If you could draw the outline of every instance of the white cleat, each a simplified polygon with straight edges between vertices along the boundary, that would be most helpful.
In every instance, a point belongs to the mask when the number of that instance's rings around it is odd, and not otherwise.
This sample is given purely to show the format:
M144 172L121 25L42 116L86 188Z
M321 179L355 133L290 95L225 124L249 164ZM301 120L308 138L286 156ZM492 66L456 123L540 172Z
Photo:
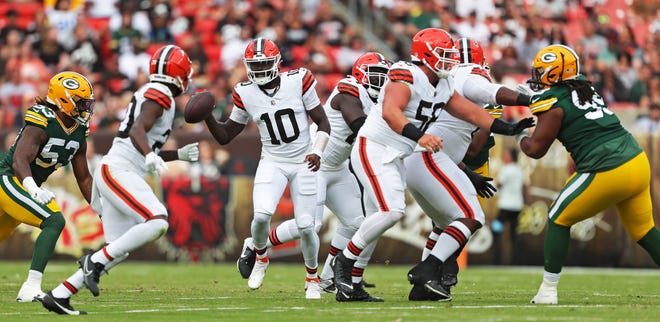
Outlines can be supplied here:
M321 299L321 292L322 292L321 288L319 284L319 279L317 278L312 279L306 278L305 287L305 295L306 299Z
M544 279L537 293L530 302L532 304L558 304L557 287L558 281L554 282L548 281Z
M269 263L268 257L261 259L257 259L248 280L248 287L252 289L257 289L263 284L263 280Z
M21 289L20 289L16 299L17 302L38 302L46 294L41 290L40 285L33 284L26 281L22 285Z

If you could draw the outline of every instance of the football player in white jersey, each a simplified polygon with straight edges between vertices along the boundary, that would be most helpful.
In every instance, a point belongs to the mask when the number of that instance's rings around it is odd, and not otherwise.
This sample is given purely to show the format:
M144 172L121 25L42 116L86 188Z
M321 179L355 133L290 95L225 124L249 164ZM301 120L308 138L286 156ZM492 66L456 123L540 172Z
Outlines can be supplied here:
M412 154L405 159L407 189L424 211L433 221L435 227L428 240L422 256L423 262L430 254L445 263L450 258L455 261L453 254L462 250L472 234L484 224L485 218L477 194L487 197L492 196L495 190L487 181L493 179L483 177L473 172L462 162L471 144L483 145L490 134L488 130L476 132L483 137L473 141L472 135L479 129L474 125L455 117L448 113L442 113L434 124L429 127L427 133L443 138L444 148L436 153L425 152ZM474 40L467 38L460 38L454 43L458 51L454 58L460 62L451 69L456 92L479 106L500 104L509 105L528 105L530 97L499 84L493 84L488 71L481 46ZM439 297L436 293L427 291L420 285L414 285L409 296L410 300L435 300ZM448 291L457 281L455 277L451 280L446 277L442 279L442 286Z
M324 109L332 129L329 141L323 155L319 175L319 207L315 221L317 233L320 229L325 205L337 216L340 222L331 242L330 250L320 277L321 288L328 292L336 292L332 280L333 274L329 264L333 257L345 247L364 219L361 190L358 182L349 167L348 157L359 128L363 125L372 105L376 100L387 75L390 63L381 53L367 52L357 59L352 68L351 75L340 80L324 105ZM375 246L375 242L359 257L352 274L353 283L357 289L350 298L344 298L339 295L342 301L383 301L369 295L363 288L362 275ZM271 230L267 244L268 249L300 237L294 219L283 222ZM244 278L248 278L255 263L252 238L246 238L241 255L237 262L238 270Z
M251 226L251 232L256 261L249 275L248 286L252 289L258 289L262 284L269 261L267 251L271 218L285 188L289 184L293 201L296 228L299 235L306 269L306 299L320 299L320 287L317 273L318 263L319 240L316 229L315 214L317 206L317 173L321 164L320 160L329 139L330 125L315 90L316 80L309 70L302 68L279 74L281 56L279 49L273 41L259 37L248 44L243 58L249 80L235 85L232 95L234 107L228 121L219 124L211 115L205 121L211 133L220 144L227 144L242 131L250 119L257 123L262 143L262 155L255 176L253 195L254 215ZM318 130L315 141L312 146L309 128L309 117L317 124Z
M95 170L92 191L92 208L101 215L106 245L102 249L92 254L84 255L79 261L80 269L43 297L42 303L44 307L59 314L80 315L86 312L73 309L68 301L84 284L95 296L99 295L98 281L102 272L107 271L121 262L134 250L162 236L168 230L168 212L144 178L146 172L153 172L158 175L167 169L165 162L173 160L197 161L199 153L196 142L175 150L161 150L171 131L175 110L175 98L186 91L193 72L188 55L179 46L167 45L158 49L151 57L149 81L135 92L109 152L102 158L101 165Z
M442 29L428 28L418 32L413 38L411 51L413 63L400 61L392 65L388 73L388 78L376 104L358 134L357 140L351 152L351 163L367 195L366 206L368 215L345 249L335 257L331 264L335 275L335 285L338 291L350 295L353 291L351 273L356 259L368 245L376 240L405 214L405 183L403 158L411 154L417 144L430 152L438 152L443 146L442 138L424 132L435 122L443 110L483 128L489 128L492 132L513 135L532 125L534 120L530 118L514 124L509 124L493 117L484 109L472 103L454 91L454 81L448 70L458 62L452 58L456 50L449 34ZM407 275L410 283L422 285L427 289L445 297L449 296L438 280L434 271L438 264L429 269L414 269ZM466 231L475 228L465 226Z

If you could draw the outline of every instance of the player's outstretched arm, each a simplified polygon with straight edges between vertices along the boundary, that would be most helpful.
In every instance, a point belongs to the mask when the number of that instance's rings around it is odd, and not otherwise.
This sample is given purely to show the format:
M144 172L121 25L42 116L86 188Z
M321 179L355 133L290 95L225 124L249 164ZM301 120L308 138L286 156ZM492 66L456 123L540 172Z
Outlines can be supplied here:
M77 181L78 186L83 196L88 203L91 203L91 196L92 184L93 180L91 175L89 169L86 156L87 147L87 143L85 142L72 158L71 163L74 175Z
M222 145L228 144L230 142L244 129L245 125L236 122L230 119L224 122L218 122L213 115L209 115L204 121L213 137L217 140L216 141Z

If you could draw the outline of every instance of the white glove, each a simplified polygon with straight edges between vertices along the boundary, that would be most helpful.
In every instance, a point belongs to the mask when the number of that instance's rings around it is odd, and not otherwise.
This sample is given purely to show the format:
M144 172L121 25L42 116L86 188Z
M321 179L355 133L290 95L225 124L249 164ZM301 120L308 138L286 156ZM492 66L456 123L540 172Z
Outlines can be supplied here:
M145 164L147 168L147 171L157 173L155 174L160 175L168 169L168 168L164 160L159 156L153 152L149 152L145 157Z
M184 161L188 161L192 162L200 160L199 159L199 150L198 146L199 144L200 143L196 142L184 146L178 149L177 151L178 159Z
M517 85L516 86L516 90L521 93L530 97L540 93L532 90L528 85L524 84L519 84Z
M50 191L46 189L39 188L32 177L26 177L23 181L23 185L29 193L32 198L39 203L44 205L48 203L55 198L55 195Z

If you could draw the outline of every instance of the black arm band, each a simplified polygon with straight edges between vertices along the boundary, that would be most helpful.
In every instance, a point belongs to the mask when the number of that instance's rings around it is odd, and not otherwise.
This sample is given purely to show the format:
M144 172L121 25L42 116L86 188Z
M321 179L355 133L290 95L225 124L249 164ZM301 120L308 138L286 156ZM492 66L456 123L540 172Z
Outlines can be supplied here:
M499 119L494 119L493 123L492 123L490 128L490 132L498 134L510 135L513 130L510 124Z
M363 125L366 119L366 116L363 116L356 119L352 122L349 125L350 130L351 129L354 134L357 134L359 130Z
M405 137L406 137L416 142L425 134L411 123L407 123L403 128L401 134Z
M531 101L531 96L530 96L520 93L517 97L515 103L517 104L515 105L525 106L529 106L529 105Z

